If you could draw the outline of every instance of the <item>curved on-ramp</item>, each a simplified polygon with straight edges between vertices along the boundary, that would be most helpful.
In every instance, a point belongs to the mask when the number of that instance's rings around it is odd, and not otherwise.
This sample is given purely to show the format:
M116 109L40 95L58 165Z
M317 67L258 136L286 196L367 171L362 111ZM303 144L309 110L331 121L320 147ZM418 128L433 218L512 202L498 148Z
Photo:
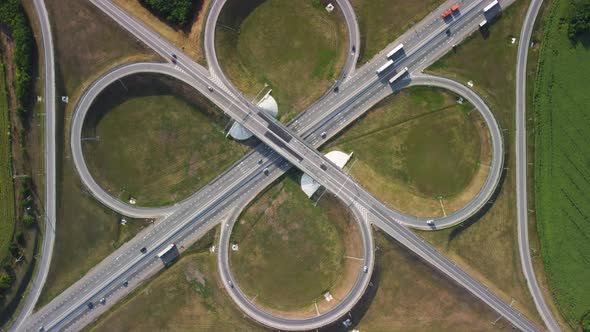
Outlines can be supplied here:
M363 295L370 282L374 264L374 244L370 224L365 215L359 211L355 205L350 205L361 234L364 249L363 260L368 269L366 273L359 269L357 278L350 292L339 303L329 310L314 317L297 319L278 316L256 306L241 290L231 273L228 250L230 243L231 231L239 215L251 200L249 199L242 205L234 210L232 216L222 223L218 248L218 266L223 285L230 296L242 311L255 321L265 326L279 330L290 331L312 330L326 326L338 320L351 311Z

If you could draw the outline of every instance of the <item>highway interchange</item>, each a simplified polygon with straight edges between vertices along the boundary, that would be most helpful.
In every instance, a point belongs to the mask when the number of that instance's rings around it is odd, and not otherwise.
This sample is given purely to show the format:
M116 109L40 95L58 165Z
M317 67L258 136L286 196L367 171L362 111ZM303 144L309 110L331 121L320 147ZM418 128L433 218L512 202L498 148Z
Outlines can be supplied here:
M503 166L501 133L487 106L474 92L454 81L420 74L422 70L470 33L481 19L481 8L488 2L464 0L461 14L449 25L438 19L440 8L390 46L403 42L406 47L406 56L395 64L396 68L410 67L410 75L391 87L386 78L376 76L374 71L384 60L383 54L377 55L372 61L343 77L339 93L329 93L289 124L288 129L256 112L252 105L233 90L228 82L221 82L166 41L107 1L91 1L99 8L162 56L178 55L178 65L162 64L134 64L116 68L97 80L87 91L78 103L72 133L72 146L76 167L85 184L102 203L124 214L142 217L163 217L155 226L141 233L102 262L83 278L27 320L24 325L27 330L37 330L42 326L46 330L78 329L84 322L83 317L100 314L100 310L89 312L84 303L108 295L109 303L126 292L120 286L123 280L133 280L143 273L152 273L159 268L152 254L144 255L138 253L142 245L149 244L149 253L156 252L172 241L188 243L221 221L224 225L220 241L227 244L232 224L243 207L258 193L293 165L309 174L353 208L360 225L372 224L382 229L480 298L522 330L533 331L538 328L410 231L405 226L427 229L426 220L405 215L382 204L315 150L325 141L318 134L326 131L329 138L347 126L377 102L397 89L410 85L433 85L449 89L464 96L482 113L490 131L494 148L494 165L498 165L497 171L491 170L485 185L477 197L464 208L444 219L436 220L437 227L448 227L465 220L485 205L495 189ZM160 73L173 76L193 86L261 139L270 149L261 144L209 185L179 204L161 209L143 209L129 206L114 199L96 185L85 167L82 154L76 156L85 112L98 92L118 78L141 72ZM289 330L307 329L322 326L339 318L353 306L369 280L371 274L360 274L354 289L338 308L307 321L282 319L268 314L252 305L236 287L228 287L229 294L250 317L267 326ZM219 253L221 278L227 286L232 277L227 263L227 245ZM363 236L365 244L365 258L372 267L372 241ZM444 34L448 25L453 31L452 40ZM216 86L213 94L206 89L209 85ZM269 167L268 177L261 171ZM369 226L361 228L367 230L370 238Z

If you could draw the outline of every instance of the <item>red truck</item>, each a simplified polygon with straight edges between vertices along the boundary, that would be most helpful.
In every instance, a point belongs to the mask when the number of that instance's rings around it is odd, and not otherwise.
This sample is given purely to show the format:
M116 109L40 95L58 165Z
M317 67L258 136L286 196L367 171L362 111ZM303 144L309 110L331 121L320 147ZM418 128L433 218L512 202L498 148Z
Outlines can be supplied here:
M458 3L455 3L451 8L446 11L441 15L443 19L445 19L454 12L458 10L460 6Z

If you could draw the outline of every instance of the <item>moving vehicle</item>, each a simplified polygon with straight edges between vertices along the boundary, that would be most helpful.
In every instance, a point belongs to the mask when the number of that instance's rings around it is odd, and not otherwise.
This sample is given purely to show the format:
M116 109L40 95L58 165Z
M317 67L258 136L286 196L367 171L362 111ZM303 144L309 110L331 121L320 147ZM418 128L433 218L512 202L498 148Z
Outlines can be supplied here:
M363 268L363 272L366 273L368 272L368 266L365 265Z
M398 80L405 75L408 71L408 67L405 67L395 75L389 80L389 83L392 84Z
M140 252L143 254L145 254L147 251L146 247L144 247L140 249Z
M393 65L394 62L392 60L388 60L386 63L376 70L376 74L378 75L380 74L392 65Z
M402 51L404 46L403 43L397 46L389 52L386 54L387 58L391 58L399 52Z
M106 302L106 301L105 297L103 297L100 299L100 303L104 305Z
M93 309L94 308L94 304L92 302L88 302L87 305L88 309Z

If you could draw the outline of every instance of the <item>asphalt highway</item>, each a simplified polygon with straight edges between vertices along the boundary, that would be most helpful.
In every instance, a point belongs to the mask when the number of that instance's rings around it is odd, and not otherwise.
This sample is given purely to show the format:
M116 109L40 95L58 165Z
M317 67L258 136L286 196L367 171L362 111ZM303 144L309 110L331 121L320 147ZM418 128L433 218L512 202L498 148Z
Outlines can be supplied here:
M18 331L25 320L30 316L39 297L48 274L52 256L55 238L56 216L56 115L55 75L53 45L49 18L43 0L33 0L35 11L39 20L43 45L44 87L45 137L45 195L44 232L40 258L31 284L18 315L11 326L11 331Z
M263 142L282 154L294 165L309 174L346 202L357 204L359 210L368 212L375 218L374 223L383 228L402 243L406 244L424 258L473 292L510 320L516 326L524 330L535 330L536 328L507 305L498 299L486 289L467 276L429 246L415 242L410 231L400 225L398 220L390 216L395 213L385 207L312 148L313 141L308 145L279 124L253 111L250 105L238 100L222 89L210 95L211 99L235 119L258 136ZM128 255L122 255L120 249L104 261L88 275L58 298L36 315L32 326L37 326L44 321L48 321L47 328L57 329L72 321L79 310L83 310L85 301L113 286L121 276L138 267L137 263L142 261L141 255L133 254L133 245L138 250L141 240L134 240L123 246L130 250ZM158 224L153 228L162 227L144 236L144 243L158 243L158 249L166 245L168 239L193 223L206 211L222 206L235 188L231 186L222 188L221 193L216 194L211 200L212 207L203 201L196 212L190 212L196 207L187 204L176 210L167 220ZM101 8L102 2L98 6L105 11L141 39L149 40L148 45L155 47L158 53L165 54L175 49L166 49L166 42L157 37L153 38L145 28L126 21L125 14L108 8ZM194 86L205 95L209 95L206 88L211 82L206 72L198 66L194 67L180 64L177 70L186 82ZM440 45L440 34L444 32L444 28L435 28L430 42L417 46L418 54L426 54L426 44ZM476 17L474 8L482 4L474 2L472 8L464 11L465 22L472 22ZM381 91L392 90L388 86L366 89L362 84L360 89L376 97ZM284 171L289 165L278 159L271 162ZM242 183L254 180L250 177L243 177ZM302 124L300 129L314 126L309 124ZM102 278L105 272L99 271L110 271L106 279ZM338 122L341 126L353 118L349 118L345 121ZM179 54L179 62L186 60ZM337 107L343 106L346 102L342 102ZM467 16L471 12L471 21ZM454 22L454 28L460 25ZM355 101L363 98L359 95ZM224 213L222 208L218 213ZM385 84L380 78L381 85ZM242 189L245 185L237 186ZM87 284L81 281L86 279Z
M528 287L537 309L547 328L552 332L561 331L561 328L553 316L544 299L535 275L530 253L529 243L528 222L527 187L527 156L526 133L526 84L527 70L528 48L535 22L543 0L533 0L529 6L523 25L519 40L519 44L517 57L516 80L516 114L515 118L516 124L516 179L518 236L519 250L523 272L526 279Z

